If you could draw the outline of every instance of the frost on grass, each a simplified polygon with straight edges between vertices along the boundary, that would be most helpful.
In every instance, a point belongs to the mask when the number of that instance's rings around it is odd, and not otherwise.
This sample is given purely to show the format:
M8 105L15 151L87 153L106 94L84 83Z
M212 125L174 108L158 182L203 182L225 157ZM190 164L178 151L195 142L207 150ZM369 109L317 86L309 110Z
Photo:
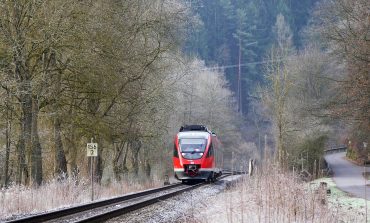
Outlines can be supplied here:
M53 180L37 188L27 187L20 185L13 185L6 189L1 189L0 198L0 221L24 217L30 215L59 209L85 203L91 202L91 184L90 180L81 178L72 178L74 177L62 180ZM160 182L153 182L145 184L137 182L133 180L126 180L122 182L112 182L107 186L94 185L94 200L99 200L121 195L131 192L138 191L159 186Z
M360 202L359 200L352 200L345 194L339 194L335 191L332 195L327 195L325 190L319 189L311 184L307 183L301 181L290 173L283 172L271 165L268 171L264 171L237 184L229 190L214 197L209 198L204 202L202 202L202 207L197 208L198 211L192 220L194 222L334 222L365 222L364 210L361 210L361 205L348 206L349 203Z
M330 189L330 196L328 196L328 205L329 205L331 209L336 210L338 211L338 215L347 215L356 214L361 216L365 216L365 210L366 206L365 199L354 197L353 197L337 188L335 182L330 178L320 178L310 183L310 187L313 188L317 188L320 183L320 182L324 182L328 184L328 189Z

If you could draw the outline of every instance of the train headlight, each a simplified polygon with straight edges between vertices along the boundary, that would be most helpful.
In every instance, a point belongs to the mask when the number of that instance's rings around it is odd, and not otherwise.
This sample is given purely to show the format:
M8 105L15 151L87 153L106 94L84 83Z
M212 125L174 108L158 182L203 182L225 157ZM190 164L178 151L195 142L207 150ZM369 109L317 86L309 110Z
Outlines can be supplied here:
M187 153L182 153L182 156L185 156L186 154Z
M203 156L203 153L200 153L200 156Z

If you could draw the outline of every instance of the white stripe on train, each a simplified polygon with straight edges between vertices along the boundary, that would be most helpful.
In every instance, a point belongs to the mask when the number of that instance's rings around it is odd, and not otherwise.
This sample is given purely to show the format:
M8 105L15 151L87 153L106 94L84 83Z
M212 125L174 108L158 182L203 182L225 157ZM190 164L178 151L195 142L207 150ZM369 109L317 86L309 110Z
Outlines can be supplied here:
M199 171L219 171L219 169L217 168L200 168ZM177 172L183 172L184 170L184 168L174 168L174 171Z

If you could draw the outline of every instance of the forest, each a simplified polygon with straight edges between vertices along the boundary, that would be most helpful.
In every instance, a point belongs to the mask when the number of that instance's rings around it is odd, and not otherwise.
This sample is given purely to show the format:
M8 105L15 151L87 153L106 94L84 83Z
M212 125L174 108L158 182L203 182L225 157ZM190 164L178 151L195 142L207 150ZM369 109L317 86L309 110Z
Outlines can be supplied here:
M330 0L326 1L310 0L299 1L281 0L227 0L211 1L194 0L189 2L199 22L185 44L186 52L202 58L208 66L222 69L234 94L237 110L244 120L241 130L244 138L255 143L258 151L255 155L262 159L265 154L273 154L286 168L305 169L315 176L322 165L324 150L332 147L345 146L349 148L347 156L356 162L362 163L368 159L369 151L363 143L368 142L370 129L369 116L370 97L369 78L369 54L370 46L369 42L370 28L368 24L370 3L364 0Z
M97 182L103 185L133 177L139 181L160 179L172 173L171 158L174 136L182 124L204 124L218 134L225 148L225 156L243 168L249 158L261 159L274 156L285 168L305 168L313 174L317 173L325 148L342 144L349 146L351 160L367 159L368 154L362 142L369 142L370 123L369 100L370 43L369 2L365 0L186 0L118 1L30 0L0 1L0 185L6 187L12 184L39 186L52 179L63 179L74 176L86 177L91 174L85 145L92 140L98 144L98 156L93 163Z

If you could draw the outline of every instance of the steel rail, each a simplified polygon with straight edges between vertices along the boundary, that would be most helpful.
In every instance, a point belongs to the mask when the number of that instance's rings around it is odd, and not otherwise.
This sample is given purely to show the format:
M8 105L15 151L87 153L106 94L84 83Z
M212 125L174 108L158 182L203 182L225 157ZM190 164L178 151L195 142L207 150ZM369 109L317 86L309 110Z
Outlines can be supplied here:
M237 171L235 170L233 171L225 169L224 171L223 169L223 173L233 175L237 175L248 174L248 171Z
M50 212L43 214L34 215L29 217L8 221L5 223L34 223L43 222L51 220L54 220L58 218L64 217L81 212L86 211L104 206L110 205L124 201L145 196L170 189L181 186L184 184L178 183L170 185L158 188L152 189L147 190L136 193L126 195L109 199L104 200L86 204L73 207Z
M149 195L168 190L185 185L180 183L170 185L154 189L146 190L141 192L135 193L113 198L68 208L63 209L42 214L35 215L19 219L8 221L5 223L23 223L27 222L32 223L49 221L58 219L94 209L116 204L121 202L128 201L128 202L132 199L140 198L144 198ZM93 216L83 219L74 222L99 222L107 220L127 213L136 210L143 208L147 206L178 195L187 191L195 189L203 185L207 185L206 181L193 185L189 185L189 187L172 192L143 201L122 208L104 212L104 213ZM227 173L218 178L218 180L226 177L232 175L239 174L235 172L233 173Z
M77 223L88 223L92 222L95 223L106 221L113 218L126 214L133 211L141 209L155 203L161 202L162 201L173 197L183 193L197 188L201 186L208 185L210 185L205 182L203 182L185 188L180 190L176 191L146 200L127 206L100 214L76 221L74 222ZM230 176L228 174L223 176L219 177L219 179L226 178L224 177Z
M75 221L75 223L81 223L100 222L108 220L128 213L133 211L138 210L155 203L162 201L180 194L190 190L192 190L199 187L203 185L205 185L206 184L202 182L185 188L174 192L169 193L149 199L124 207L110 211L104 212L104 213L93 216L80 220Z

